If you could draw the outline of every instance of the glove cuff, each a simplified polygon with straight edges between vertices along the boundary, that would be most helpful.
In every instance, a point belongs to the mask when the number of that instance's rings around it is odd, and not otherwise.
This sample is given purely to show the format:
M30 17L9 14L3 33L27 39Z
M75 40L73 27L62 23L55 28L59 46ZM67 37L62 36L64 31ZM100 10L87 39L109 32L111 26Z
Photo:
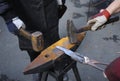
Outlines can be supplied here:
M105 14L105 16L108 20L110 18L110 14L107 10L104 10L101 12L104 16Z
M105 19L109 19L111 15L110 14L105 8L103 11L99 13L92 17L93 18L95 18L99 16L103 16L103 15L107 18Z

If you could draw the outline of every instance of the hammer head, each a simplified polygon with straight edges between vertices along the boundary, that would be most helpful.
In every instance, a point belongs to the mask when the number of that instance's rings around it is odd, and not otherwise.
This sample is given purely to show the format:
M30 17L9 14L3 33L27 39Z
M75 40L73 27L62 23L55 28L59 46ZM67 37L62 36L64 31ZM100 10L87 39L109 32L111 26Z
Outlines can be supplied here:
M77 36L76 29L74 25L72 20L67 20L67 32L70 44L71 43L77 43Z
M39 31L38 31L31 33L22 28L19 30L20 35L24 37L26 39L30 40L31 43L29 43L30 45L26 48L31 48L35 51L38 52L42 50L44 46L43 36L41 32ZM28 40L28 42L29 42L29 41ZM31 44L32 44L32 45L31 46Z
M42 33L38 31L35 32L31 34L31 39L33 50L38 52L42 50L44 46L44 42Z

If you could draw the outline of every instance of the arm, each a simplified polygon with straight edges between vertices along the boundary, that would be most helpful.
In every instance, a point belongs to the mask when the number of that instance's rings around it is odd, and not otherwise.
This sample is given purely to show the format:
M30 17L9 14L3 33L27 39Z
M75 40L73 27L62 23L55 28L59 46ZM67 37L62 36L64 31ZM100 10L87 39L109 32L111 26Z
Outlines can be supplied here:
M8 1L9 0L0 0L0 15L4 18L7 25L8 29L11 33L16 34L14 35L18 34L19 31L18 30L22 27L26 28L25 27L25 26L23 22L21 22L23 21L19 19L14 11L10 5Z
M111 15L115 13L120 12L120 0L114 0L106 9Z
M0 0L0 15L1 15L6 12L9 8L9 6L4 0Z
M99 13L94 16L93 17L93 18L88 21L88 24L94 23L92 27L91 28L92 31L94 31L98 29L98 28L103 26L103 24L107 22L107 21L110 17L112 15L118 12L120 12L120 0L115 0L105 9L103 9L99 12L101 13Z
M5 20L7 22L13 18L17 16L13 10L10 6L7 0L0 0L0 14Z

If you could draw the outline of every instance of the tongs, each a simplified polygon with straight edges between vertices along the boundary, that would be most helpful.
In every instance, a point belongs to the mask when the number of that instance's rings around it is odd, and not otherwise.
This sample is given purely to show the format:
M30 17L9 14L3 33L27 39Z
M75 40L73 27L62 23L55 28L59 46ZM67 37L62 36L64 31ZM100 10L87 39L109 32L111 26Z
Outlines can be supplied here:
M107 63L103 63L93 59L91 59L88 57L81 54L77 52L74 52L70 50L60 46L57 46L55 47L62 51L67 55L69 56L74 60L81 63L89 65L99 70L104 71L104 69L96 65L97 64L103 65L107 66L109 64Z

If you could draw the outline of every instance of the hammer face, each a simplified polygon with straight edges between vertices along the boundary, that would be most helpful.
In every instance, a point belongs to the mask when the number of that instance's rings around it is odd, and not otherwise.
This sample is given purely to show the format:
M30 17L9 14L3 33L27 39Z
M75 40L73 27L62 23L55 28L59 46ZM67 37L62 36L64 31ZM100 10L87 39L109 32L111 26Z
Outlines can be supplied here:
M32 33L31 37L32 41L32 45L34 50L38 52L42 50L44 47L44 45L43 36L41 32L37 31L37 32Z

